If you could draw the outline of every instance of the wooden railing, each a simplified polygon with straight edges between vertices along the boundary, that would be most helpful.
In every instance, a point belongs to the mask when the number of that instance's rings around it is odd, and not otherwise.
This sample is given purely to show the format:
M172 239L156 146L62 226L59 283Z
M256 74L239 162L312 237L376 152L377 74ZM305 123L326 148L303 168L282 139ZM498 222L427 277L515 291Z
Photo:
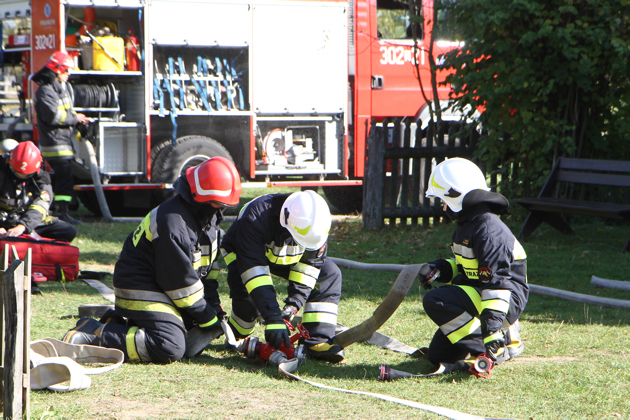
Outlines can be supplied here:
M390 226L411 224L416 226L421 218L423 226L427 226L432 222L438 224L445 215L436 200L425 197L427 187L432 168L446 158L457 157L471 158L478 138L475 132L466 138L459 138L455 134L460 131L459 125L454 123L442 124L443 128L437 133L434 124L430 124L424 129L419 122L408 119L393 118L379 123L373 120L370 127L366 157L365 175L363 182L363 227L367 229L381 229L387 219Z

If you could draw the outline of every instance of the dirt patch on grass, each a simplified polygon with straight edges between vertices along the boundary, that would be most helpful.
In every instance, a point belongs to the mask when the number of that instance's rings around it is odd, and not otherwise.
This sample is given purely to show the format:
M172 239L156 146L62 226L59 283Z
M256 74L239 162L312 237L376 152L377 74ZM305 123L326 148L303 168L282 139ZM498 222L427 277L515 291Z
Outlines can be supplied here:
M235 389L227 392L223 391L213 394L209 394L203 390L191 390L184 392L181 396L162 398L150 398L145 401L133 398L127 398L120 396L101 398L96 401L77 401L76 404L85 407L96 407L86 416L89 418L122 420L163 418L176 419L235 418L250 418L253 413L272 413L280 408L284 411L297 412L304 408L302 400L291 395L259 389L254 392L242 389Z

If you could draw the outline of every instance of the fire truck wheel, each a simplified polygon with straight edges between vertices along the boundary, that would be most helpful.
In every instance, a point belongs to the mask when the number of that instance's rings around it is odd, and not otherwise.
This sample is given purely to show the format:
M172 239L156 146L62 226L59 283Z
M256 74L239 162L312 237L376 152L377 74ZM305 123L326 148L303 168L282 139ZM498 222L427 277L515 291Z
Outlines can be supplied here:
M324 186L323 190L328 200L337 211L336 214L353 214L362 212L363 196L363 186Z
M152 167L152 181L156 183L172 183L189 168L197 165L212 157L221 156L226 158L233 162L233 160L226 148L217 141L211 138L203 136L186 136L177 139L174 145L170 142L162 147L162 145L157 147L162 149L157 151ZM160 202L171 197L175 194L175 190L161 190L157 199Z

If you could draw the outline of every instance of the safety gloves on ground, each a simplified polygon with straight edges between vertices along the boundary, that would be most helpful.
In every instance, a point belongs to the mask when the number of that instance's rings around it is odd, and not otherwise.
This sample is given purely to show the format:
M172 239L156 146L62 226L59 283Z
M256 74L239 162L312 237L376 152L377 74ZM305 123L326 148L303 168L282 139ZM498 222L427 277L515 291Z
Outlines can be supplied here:
M281 314L283 319L290 322L292 321L294 315L298 312L298 308L292 304L288 304L284 306L284 307Z
M505 348L506 344L502 333L498 332L489 337L484 340L484 344L486 351L486 355L495 362L501 357L504 356Z
M270 344L274 349L279 349L283 342L288 349L291 346L288 328L282 316L279 315L269 317L265 321L266 326L265 329L265 338L266 342Z

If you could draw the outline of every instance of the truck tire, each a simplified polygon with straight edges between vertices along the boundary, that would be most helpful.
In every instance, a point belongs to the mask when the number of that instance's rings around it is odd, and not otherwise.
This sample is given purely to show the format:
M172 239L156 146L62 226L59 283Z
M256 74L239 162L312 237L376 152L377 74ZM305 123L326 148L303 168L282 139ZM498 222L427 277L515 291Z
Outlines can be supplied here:
M176 181L179 176L185 174L186 169L197 165L212 157L221 156L226 158L233 162L233 160L227 149L217 141L209 137L192 135L183 137L176 140L175 145L170 142L159 150L157 150L156 156L152 166L152 182L157 183L172 183ZM156 198L159 203L177 194L174 190L160 190Z
M323 190L328 200L337 211L330 209L336 214L342 214L346 215L350 214L354 214L362 212L363 198L363 186L324 186Z

